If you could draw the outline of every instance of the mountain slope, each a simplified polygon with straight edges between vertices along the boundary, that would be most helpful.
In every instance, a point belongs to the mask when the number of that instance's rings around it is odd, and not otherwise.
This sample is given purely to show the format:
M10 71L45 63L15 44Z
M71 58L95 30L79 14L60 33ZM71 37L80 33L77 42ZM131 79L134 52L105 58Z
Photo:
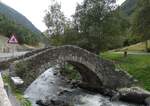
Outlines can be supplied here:
M138 3L138 0L126 0L121 6L121 10L128 16L129 16L135 11L137 3Z
M0 13L6 16L6 17L20 25L21 25L35 33L40 35L41 33L27 18L15 10L8 6L0 2Z
M26 28L21 25L20 25L13 21L9 19L4 15L0 13L0 33L4 35L3 36L9 37L13 34L15 34L20 44L26 44L37 45L40 41L38 34L37 34Z

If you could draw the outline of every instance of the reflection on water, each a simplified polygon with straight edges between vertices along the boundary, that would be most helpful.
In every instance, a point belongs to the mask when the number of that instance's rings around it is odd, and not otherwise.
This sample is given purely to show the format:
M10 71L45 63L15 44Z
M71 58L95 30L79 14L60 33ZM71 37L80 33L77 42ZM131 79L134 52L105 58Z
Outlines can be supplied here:
M49 69L35 80L26 90L25 92L25 96L29 97L30 101L32 102L33 106L39 106L35 104L36 100L51 99L57 98L61 99L65 101L68 101L75 106L135 106L135 105L119 102L111 102L110 103L109 98L104 97L99 94L95 94L78 88L76 89L71 89L68 83L66 83L66 82L61 75L57 74L57 75L55 74L59 72L55 68L51 68ZM62 90L66 90L67 92L60 96L59 94Z

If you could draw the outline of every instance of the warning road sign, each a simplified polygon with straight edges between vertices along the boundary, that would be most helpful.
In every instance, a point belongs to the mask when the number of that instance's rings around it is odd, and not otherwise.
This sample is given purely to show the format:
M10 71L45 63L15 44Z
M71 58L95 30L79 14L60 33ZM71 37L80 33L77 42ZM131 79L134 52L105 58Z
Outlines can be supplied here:
M17 39L15 36L16 35L12 35L8 41L9 44L18 44L18 40Z

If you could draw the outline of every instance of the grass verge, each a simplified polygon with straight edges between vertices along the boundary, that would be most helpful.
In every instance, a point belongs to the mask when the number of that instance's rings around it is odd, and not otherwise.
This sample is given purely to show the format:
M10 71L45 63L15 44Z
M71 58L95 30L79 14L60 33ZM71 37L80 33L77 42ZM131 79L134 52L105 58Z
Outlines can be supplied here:
M119 67L125 70L135 78L139 81L138 82L139 86L143 87L145 89L150 91L150 55L137 55L131 54L126 57L123 56L123 54L117 54L113 52L104 52L106 53L102 53L101 55L103 58L111 60L115 62L117 66L118 67Z

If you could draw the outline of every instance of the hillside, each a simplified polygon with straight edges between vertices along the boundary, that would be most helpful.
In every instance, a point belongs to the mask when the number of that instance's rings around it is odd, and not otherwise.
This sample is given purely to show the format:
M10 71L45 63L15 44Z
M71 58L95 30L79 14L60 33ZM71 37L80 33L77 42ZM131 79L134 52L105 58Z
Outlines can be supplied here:
M15 34L18 39L20 44L26 44L35 46L38 45L39 42L41 42L45 44L47 41L47 39L27 18L20 13L8 6L0 2L0 33L5 36L8 37L9 37L13 34Z
M121 6L121 10L128 16L130 16L135 10L136 6L138 2L138 0L126 0Z
M21 25L20 25L6 17L6 16L0 13L0 32L3 36L8 37L9 37L13 34L15 34L20 44L25 44L34 45L38 45L39 41L40 42L38 34L37 34L26 28Z
M33 32L34 32L40 35L41 33L27 18L15 10L8 6L0 2L0 13L6 16L6 17L20 25L25 26L23 27L27 28Z

